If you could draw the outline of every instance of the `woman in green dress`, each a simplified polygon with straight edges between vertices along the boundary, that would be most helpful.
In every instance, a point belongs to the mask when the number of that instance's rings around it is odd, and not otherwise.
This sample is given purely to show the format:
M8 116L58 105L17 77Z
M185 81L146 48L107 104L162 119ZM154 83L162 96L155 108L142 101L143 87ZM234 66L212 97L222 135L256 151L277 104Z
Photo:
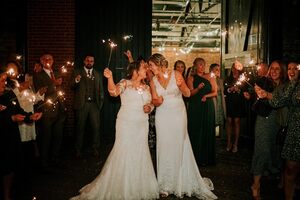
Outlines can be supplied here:
M211 74L205 74L205 60L202 58L196 58L194 61L194 66L196 66L196 72L193 76L189 76L187 80L187 84L191 91L191 96L189 101L188 110L188 129L194 154L198 165L211 165L215 164L216 155L215 144L215 113L214 108L213 97L217 96L217 84L215 78L209 75Z

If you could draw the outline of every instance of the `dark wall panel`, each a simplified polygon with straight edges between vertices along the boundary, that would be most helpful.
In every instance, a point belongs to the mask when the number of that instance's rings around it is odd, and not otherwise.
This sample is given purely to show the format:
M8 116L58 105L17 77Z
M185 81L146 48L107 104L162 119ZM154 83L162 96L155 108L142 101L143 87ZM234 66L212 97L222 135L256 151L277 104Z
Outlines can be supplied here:
M118 45L113 49L111 58L110 67L114 74L115 83L124 77L125 70L128 62L123 53L127 49L131 50L135 58L141 55L145 57L149 57L151 53L151 29L152 7L152 1L148 0L140 1L136 0L95 1L89 0L84 1L76 0L76 59L75 63L79 66L82 65L83 56L87 53L93 53L95 56L97 70L102 72L108 63L110 48L107 43L102 44L102 40L112 39L111 40ZM106 93L103 111L102 124L102 129L104 133L110 135L114 133L114 128L116 116L120 104L119 99L110 97L107 93L107 89L105 88ZM130 41L125 41L123 38L124 35L132 35L133 39Z

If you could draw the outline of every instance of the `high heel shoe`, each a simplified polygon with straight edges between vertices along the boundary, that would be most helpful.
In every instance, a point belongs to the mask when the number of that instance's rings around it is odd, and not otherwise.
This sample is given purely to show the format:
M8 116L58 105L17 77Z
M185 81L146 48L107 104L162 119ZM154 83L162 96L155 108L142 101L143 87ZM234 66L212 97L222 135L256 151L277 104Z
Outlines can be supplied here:
M226 150L228 152L231 150L232 146L232 144L228 144L230 145L227 145Z
M260 194L260 186L256 186L252 185L251 187L253 200L260 200L261 199Z
M239 150L238 149L237 145L233 145L232 152L235 153Z

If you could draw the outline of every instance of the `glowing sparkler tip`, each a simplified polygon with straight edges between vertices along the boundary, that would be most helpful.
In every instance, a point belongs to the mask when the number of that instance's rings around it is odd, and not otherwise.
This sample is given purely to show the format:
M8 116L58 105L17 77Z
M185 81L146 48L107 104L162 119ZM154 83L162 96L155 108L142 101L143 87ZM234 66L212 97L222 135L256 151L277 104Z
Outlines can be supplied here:
M16 60L21 60L22 58L22 56L20 55L16 55Z
M58 96L63 96L65 94L61 91L58 91Z
M118 45L112 42L110 44L111 49L112 48L113 48L117 46Z
M122 38L125 40L128 40L133 38L133 36L131 35L126 35Z
M49 100L48 98L47 103L52 104L53 104L52 100L50 98Z
M9 68L6 73L11 76L14 76L15 74L15 72L13 68Z

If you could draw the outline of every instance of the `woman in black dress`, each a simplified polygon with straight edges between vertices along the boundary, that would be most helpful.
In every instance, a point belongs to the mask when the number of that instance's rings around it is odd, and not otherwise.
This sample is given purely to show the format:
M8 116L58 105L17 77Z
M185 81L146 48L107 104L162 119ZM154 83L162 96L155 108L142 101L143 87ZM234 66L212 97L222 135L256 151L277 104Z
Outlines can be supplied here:
M245 116L245 99L242 91L241 88L236 85L237 82L239 77L242 73L243 72L238 70L235 63L231 66L231 71L230 76L225 79L224 84L224 91L226 107L227 112L226 127L227 141L227 145L226 150L235 153L238 151L238 143L240 131L240 119ZM232 144L231 138L232 140L231 136L232 132L234 136L234 141Z

